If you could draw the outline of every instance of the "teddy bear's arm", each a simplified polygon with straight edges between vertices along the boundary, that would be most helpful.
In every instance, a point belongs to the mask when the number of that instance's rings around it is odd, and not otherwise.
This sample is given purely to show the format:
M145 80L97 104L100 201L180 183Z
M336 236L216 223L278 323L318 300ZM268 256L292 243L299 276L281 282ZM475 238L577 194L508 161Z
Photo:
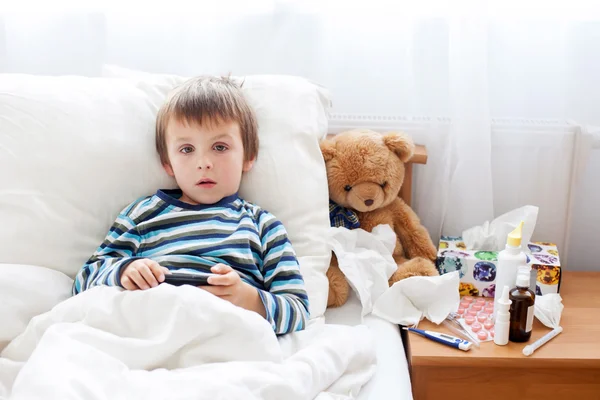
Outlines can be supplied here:
M420 222L419 218L411 208L401 199L394 200L394 229L397 233L400 240L403 246L406 257L410 259L420 256L433 261L436 259L437 251L432 241L428 232Z

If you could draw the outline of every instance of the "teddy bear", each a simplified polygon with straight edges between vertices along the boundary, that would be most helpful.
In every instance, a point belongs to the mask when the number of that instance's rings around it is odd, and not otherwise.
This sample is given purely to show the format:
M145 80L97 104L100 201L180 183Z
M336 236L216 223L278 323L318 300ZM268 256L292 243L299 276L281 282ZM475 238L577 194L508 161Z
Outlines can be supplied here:
M397 281L413 276L432 276L439 275L434 263L437 254L436 249L428 233L413 210L398 195L404 179L405 169L404 164L413 156L414 144L411 138L404 134L392 132L383 134L369 130L350 130L320 141L320 147L325 161L328 183L330 203L330 214L332 225L345 226L351 229L359 227L369 232L379 224L389 224L396 234L397 239L393 254L398 267L388 281L390 286ZM327 274L329 284L328 307L338 307L346 302L349 292L349 284L338 266L337 259L334 253Z

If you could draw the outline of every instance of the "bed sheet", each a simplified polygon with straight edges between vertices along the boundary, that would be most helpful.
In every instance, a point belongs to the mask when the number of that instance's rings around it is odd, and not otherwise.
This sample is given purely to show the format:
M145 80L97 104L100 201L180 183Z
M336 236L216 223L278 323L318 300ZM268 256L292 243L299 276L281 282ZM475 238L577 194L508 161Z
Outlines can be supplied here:
M372 330L376 342L377 362L377 369L375 375L360 392L357 400L384 400L392 398L406 400L413 399L408 364L398 325L389 322L371 315L364 316L363 323ZM347 302L341 307L328 309L325 314L325 320L327 324L340 324L353 326L361 324L361 305L359 300L352 291Z

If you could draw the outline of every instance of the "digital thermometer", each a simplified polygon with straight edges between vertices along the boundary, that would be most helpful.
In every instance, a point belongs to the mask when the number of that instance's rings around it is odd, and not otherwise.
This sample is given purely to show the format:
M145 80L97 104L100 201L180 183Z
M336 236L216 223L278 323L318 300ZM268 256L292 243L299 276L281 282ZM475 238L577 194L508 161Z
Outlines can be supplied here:
M460 338L437 332L430 331L426 330L422 330L414 328L405 328L404 329L418 334L424 337L434 341L460 350L467 351L471 349L472 343L466 340Z

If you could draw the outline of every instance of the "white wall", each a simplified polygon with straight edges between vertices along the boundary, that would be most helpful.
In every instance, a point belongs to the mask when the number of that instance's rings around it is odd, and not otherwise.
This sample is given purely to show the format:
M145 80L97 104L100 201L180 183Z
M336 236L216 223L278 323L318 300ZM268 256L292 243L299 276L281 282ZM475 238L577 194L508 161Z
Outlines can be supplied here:
M344 15L344 7L313 13L295 12L290 2L265 1L263 13L248 5L235 14L182 13L175 10L169 13L120 13L0 15L0 71L54 75L65 74L98 75L104 62L152 72L172 73L189 76L201 73L231 73L235 74L280 73L301 75L323 84L332 91L334 113L414 116L453 117L453 107L460 98L452 95L452 87L456 88L457 57L451 52L459 45L468 53L470 44L484 46L474 53L478 75L467 83L481 89L490 117L572 120L584 125L600 125L600 21L556 18L518 18L509 13L500 18L485 20L485 38L457 34L456 21L441 14L431 17L398 10L390 12L368 10ZM493 133L492 140L493 211L495 215L525 204L539 205L541 209L536 238L552 241L564 241L570 236L566 225L572 138L558 134L519 137ZM568 258L563 261L567 269L600 269L600 259L596 255L599 238L596 227L600 227L599 195L597 185L600 180L600 150L592 151L574 198ZM439 179L445 180L448 137L439 137L436 128L415 134L430 145L432 156L438 159L419 171L415 186L420 199L438 196L419 213L433 213L429 227L433 236L439 234L442 218L454 210L442 210L444 193ZM465 60L458 67L471 68L471 60ZM515 170L509 166L517 162L523 165ZM467 157L477 157L477 151Z
M567 270L600 270L600 149L592 151L589 164L585 171L578 188L575 197L575 203L573 208L572 231L568 258L565 265Z

